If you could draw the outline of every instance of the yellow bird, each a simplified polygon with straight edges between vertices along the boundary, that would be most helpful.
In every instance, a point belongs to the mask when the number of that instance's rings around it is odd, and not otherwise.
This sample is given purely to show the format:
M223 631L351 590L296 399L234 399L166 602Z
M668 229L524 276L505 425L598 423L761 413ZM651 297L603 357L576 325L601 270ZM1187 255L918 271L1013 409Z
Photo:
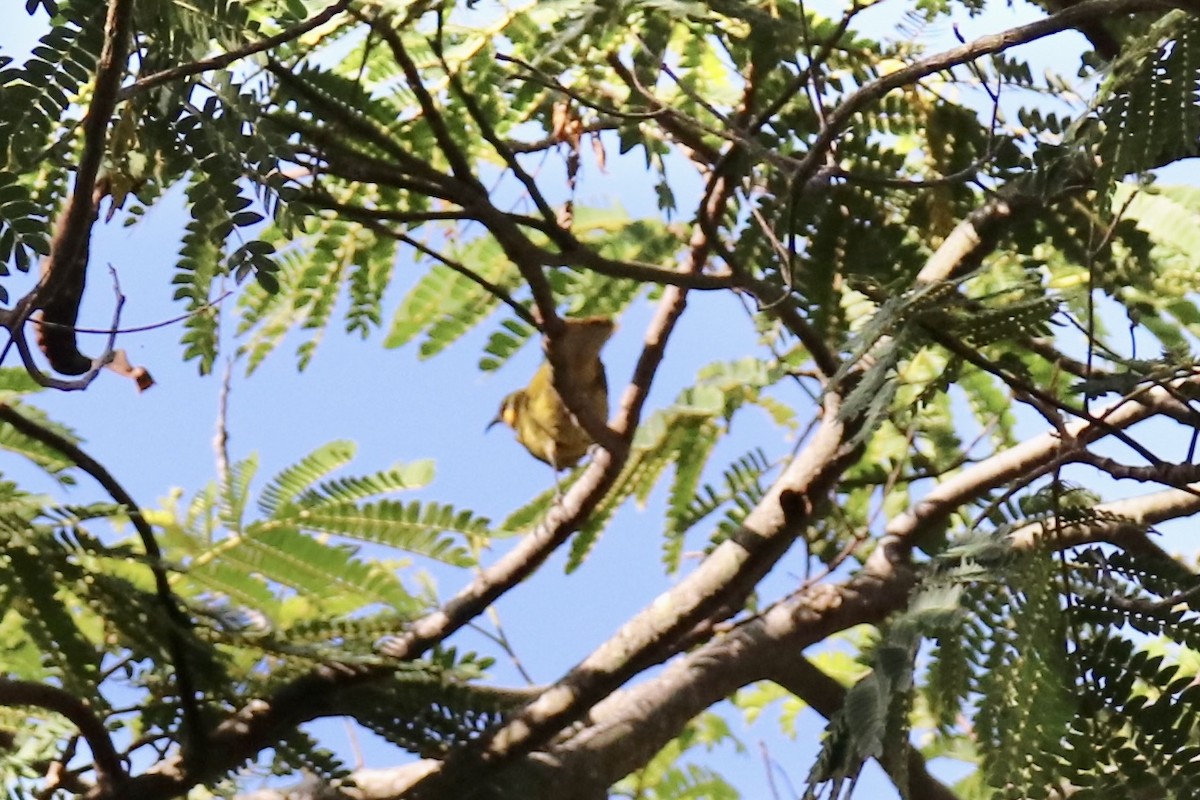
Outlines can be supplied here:
M565 326L556 344L565 362L564 374L556 374L549 360L541 365L525 388L511 393L504 398L497 416L487 428L501 422L514 429L517 439L531 455L557 469L572 468L585 454L592 440L568 409L555 386L575 386L586 399L593 417L603 422L608 417L607 383L600 351L615 329L613 321L602 316L581 319L564 319Z

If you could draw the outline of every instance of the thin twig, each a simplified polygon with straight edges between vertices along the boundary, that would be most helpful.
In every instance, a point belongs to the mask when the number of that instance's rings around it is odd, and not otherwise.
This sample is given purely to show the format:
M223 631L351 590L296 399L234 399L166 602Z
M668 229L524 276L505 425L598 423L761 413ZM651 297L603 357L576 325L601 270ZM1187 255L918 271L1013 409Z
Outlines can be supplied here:
M407 224L442 221L476 221L475 217L465 210L423 211L407 211L390 208L370 208L356 204L339 202L323 193L313 192L299 196L296 201L324 210L335 211L341 216L351 219L395 222ZM508 216L518 223L544 232L546 224L542 219L526 215L512 213Z
M344 717L343 721L350 748L354 758L354 770L359 770L363 769L365 765L365 761L363 753L353 722L350 717Z
M853 2L843 15L837 27L823 43L819 52L808 59L804 69L794 76L779 94L761 111L749 121L748 130L753 133L757 133L787 105L795 95L806 88L816 72L830 56L847 31L855 15L864 8L857 2Z
M508 637L502 624L496 607L492 605L487 609L487 614L495 630L491 631L475 623L471 623L471 628L499 646L512 663L515 668L528 685L533 686L535 681L525 667Z
M115 298L113 319L109 329L102 331L108 338L104 349L101 355L91 360L91 366L76 379L62 379L47 375L38 368L23 330L10 327L10 340L4 351L6 355L9 346L15 344L26 372L40 385L62 391L78 391L87 388L105 366L111 363L116 355L114 347L116 335L121 331L119 324L122 310L126 299L121 290L115 269L110 264L109 268L112 279ZM56 323L48 323L44 320L28 320L28 312L33 308L31 304L20 303L14 311L14 319L9 325L15 325L24 317L29 321L49 327ZM0 355L0 364L4 356Z
M46 771L42 786L35 796L39 800L52 800L58 791L66 791L80 796L91 788L78 779L79 771L70 769L66 766L74 759L81 738L79 734L69 738L61 754L50 766Z
M1146 447L1135 440L1129 434L1106 421L1103 416L1096 417L1086 409L1074 406L1061 400L994 362L956 339L942 332L923 325L925 331L936 343L969 363L999 379L1009 386L1050 407L1087 421L1128 446L1153 465L1162 466L1164 462Z
M805 85L805 90L811 107L814 111L821 127L826 127L827 121L824 100L825 91L823 86L821 71L816 69L804 70L810 79ZM808 12L802 0L798 4L801 36L805 51L806 63L810 65L814 63L813 46L808 24ZM830 163L836 162L836 154L831 151L830 156ZM858 6L856 1L849 10L852 11Z
M775 764L770 754L769 748L764 740L759 740L758 744L763 764L764 772L768 783L768 787L772 800L780 800L780 795L774 779L774 772Z
M364 223L376 232L399 241L432 258L448 268L475 283L509 307L518 317L534 328L538 328L538 321L528 309L515 300L505 288L487 279L462 263L443 254L433 248L406 234L379 224Z
M110 335L137 333L153 331L187 320L218 306L226 299L233 294L233 290L226 290L214 299L186 313L161 321L138 326L126 327L93 328L74 326L37 319L29 320L30 324L43 327L73 330L77 333L103 335Z
M561 247L571 247L575 240L557 222L558 216L541 191L533 177L527 171L497 132L489 117L478 104L473 94L467 90L457 72L451 69L440 48L434 42L433 50L447 76L450 88L454 91L471 118L479 128L480 133L526 190L531 200L547 223L551 225L546 233ZM539 309L544 310L539 300Z
M321 12L276 34L219 55L158 72L139 79L117 92L117 100L122 101L141 92L172 81L209 71L223 68L243 58L278 47L300 37L331 20L350 5L351 0L339 0Z
M213 444L218 485L225 491L229 491L231 487L230 479L231 475L228 445L229 440L228 423L228 402L231 386L234 361L233 356L227 356L218 397L218 405Z
M856 114L894 89L911 84L928 75L977 59L982 56L996 53L1076 27L1079 23L1104 16L1113 16L1147 10L1158 5L1152 0L1084 0L1042 19L993 34L982 36L967 44L927 57L865 84L832 109L825 124L818 132L792 177L792 182L802 191L826 163L826 156L843 129Z
M583 95L577 91L554 79L532 64L515 56L500 53L495 56L497 61L512 63L525 69L532 75L527 80L567 96L583 107L591 109L607 117L622 120L640 121L658 118L670 113L670 109L662 104L649 112L627 112L614 107L603 105ZM545 141L557 144L559 140L557 138Z
M355 12L355 16L377 33L389 47L396 62L400 67L421 108L422 114L440 148L450 165L453 175L460 183L476 192L484 192L483 188L476 177L464 150L454 138L443 116L429 91L425 86L418 69L409 55L401 37L393 27L386 16L371 18Z
M607 57L607 62L621 80L626 83L630 90L642 96L645 101L666 112L658 118L659 124L672 135L682 140L685 145L701 156L704 163L721 165L728 159L710 146L703 144L702 134L722 139L752 154L759 160L782 168L791 169L798 164L797 160L761 144L754 139L753 135L743 132L734 125L727 127L712 127L695 118L683 114L659 100L650 89L641 85L636 76L621 60L617 54L611 52ZM695 135L685 137L681 135L683 128L691 129Z
M779 292L779 287L760 279L750 278L742 276L741 280L745 283L746 289L753 294L758 303L767 307L769 313L777 318L801 343L805 347L817 368L826 379L838 373L841 368L841 360L812 324L799 313L793 304L781 302L779 298L773 301L765 299L770 295Z
M1142 482L1155 482L1185 491L1196 491L1195 487L1190 485L1200 482L1200 465L1187 463L1183 464L1162 464L1154 466L1136 466L1124 464L1114 459L1084 450L1080 450L1070 455L1068 460L1093 466L1118 480L1127 479Z

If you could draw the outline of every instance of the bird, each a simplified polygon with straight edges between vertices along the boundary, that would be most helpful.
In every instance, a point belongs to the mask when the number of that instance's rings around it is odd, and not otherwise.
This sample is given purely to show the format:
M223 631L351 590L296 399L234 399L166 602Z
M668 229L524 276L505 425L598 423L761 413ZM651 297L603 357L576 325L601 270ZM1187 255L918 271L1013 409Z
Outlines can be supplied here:
M554 344L562 355L563 374L557 374L550 360L546 359L534 374L528 385L504 397L497 415L487 427L502 423L515 430L516 439L532 456L558 470L573 468L586 453L593 440L568 408L556 386L572 386L584 398L594 419L605 420L608 414L607 382L600 351L615 329L614 321L605 317L594 317L563 320L564 325Z

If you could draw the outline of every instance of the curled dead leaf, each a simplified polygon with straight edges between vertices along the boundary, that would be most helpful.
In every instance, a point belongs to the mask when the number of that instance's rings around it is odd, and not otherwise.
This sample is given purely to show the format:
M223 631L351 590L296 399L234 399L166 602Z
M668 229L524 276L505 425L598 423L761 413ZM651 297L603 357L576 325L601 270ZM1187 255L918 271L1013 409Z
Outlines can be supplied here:
M135 381L139 393L153 386L154 380L146 368L139 366L133 366L129 361L124 350L118 349L113 352L112 358L106 366L111 370L123 376L128 377Z

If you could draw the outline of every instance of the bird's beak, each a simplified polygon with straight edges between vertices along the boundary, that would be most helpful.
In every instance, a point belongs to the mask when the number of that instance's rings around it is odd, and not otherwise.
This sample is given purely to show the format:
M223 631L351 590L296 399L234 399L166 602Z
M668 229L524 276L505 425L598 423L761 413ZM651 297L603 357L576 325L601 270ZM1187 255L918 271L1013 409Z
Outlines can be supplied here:
M503 422L502 415L497 415L485 428L485 433L489 432L490 430L498 424Z

